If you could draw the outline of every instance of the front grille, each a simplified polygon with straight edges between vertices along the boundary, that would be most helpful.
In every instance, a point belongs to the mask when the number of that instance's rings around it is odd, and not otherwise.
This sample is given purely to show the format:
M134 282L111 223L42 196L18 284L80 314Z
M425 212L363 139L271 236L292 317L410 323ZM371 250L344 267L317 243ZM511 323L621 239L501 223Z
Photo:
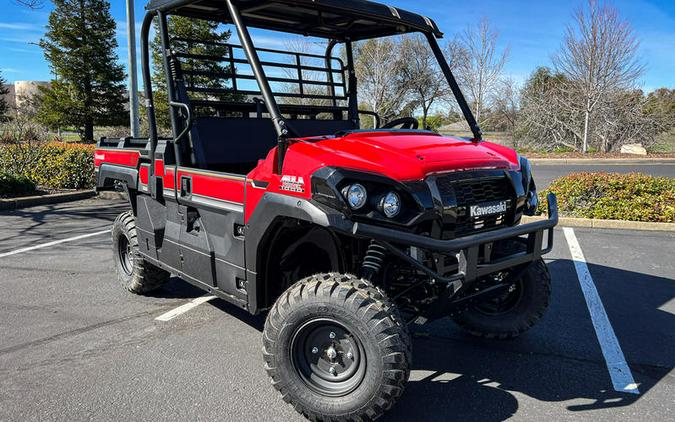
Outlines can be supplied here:
M489 177L469 177L446 176L437 179L437 186L442 198L445 209L443 232L443 238L454 238L495 229L507 224L507 216L509 212L485 216L473 217L469 216L469 206L506 200L508 210L512 209L515 197L510 181L503 174Z
M458 205L469 205L505 199L508 197L508 192L504 177L499 179L485 180L470 181L455 183L454 185L457 202Z
M472 218L468 216L460 217L454 225L454 236L456 237L488 231L500 227L505 224L505 214L496 214L492 216Z
M482 179L460 180L454 180L449 177L445 177L437 179L437 185L445 205L453 198L457 206L473 205L493 201L508 199L511 191L508 181L505 177Z

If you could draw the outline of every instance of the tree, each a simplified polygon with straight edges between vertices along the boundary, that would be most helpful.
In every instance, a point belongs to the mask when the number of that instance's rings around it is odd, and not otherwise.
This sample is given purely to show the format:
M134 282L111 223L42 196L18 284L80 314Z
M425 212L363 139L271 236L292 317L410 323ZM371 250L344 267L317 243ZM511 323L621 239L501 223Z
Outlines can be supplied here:
M604 108L619 91L632 89L645 68L638 59L639 42L635 37L629 23L620 18L616 9L597 0L589 0L587 8L580 8L575 12L573 24L568 25L562 47L553 60L556 70L565 76L569 82L567 89L574 91L583 108L583 153L588 151L594 118L598 108Z
M0 121L4 120L9 109L9 105L5 97L9 93L9 89L6 85L6 81L0 72Z
M399 46L398 61L396 65L400 85L405 88L414 106L422 111L422 127L427 129L429 112L434 103L444 99L452 92L434 54L429 47L427 39L420 35L405 37Z
M226 89L228 85L230 69L226 62L229 55L229 48L225 45L229 40L232 33L228 30L223 31L219 29L219 24L215 22L178 16L170 16L168 20L168 31L172 38L172 50L186 54L222 57L222 61L194 59L185 59L180 62L182 71L191 71L211 74L203 76L193 74L186 77L186 82L191 86L213 89ZM162 50L161 38L159 28L155 26L155 37L152 42L153 73L152 78L156 119L160 130L167 131L170 127L170 117ZM217 95L189 92L191 98L217 99L225 101L240 99L233 92L226 92ZM223 77L213 77L212 74L217 74Z
M77 110L81 105L76 94L72 89L73 85L63 81L53 80L48 89L41 89L41 93L37 99L38 105L38 111L36 117L37 121L48 128L57 129L73 124L77 125L68 114L68 110Z
M643 112L656 120L663 131L667 131L675 128L675 89L661 88L648 94L644 105Z
M503 78L497 85L493 94L491 120L491 126L497 130L513 133L516 125L519 113L519 86L513 78Z
M355 68L359 85L359 93L362 101L373 111L379 114L384 123L398 116L406 103L406 87L399 83L397 64L399 60L397 46L394 40L387 38L369 40L355 44L354 52L355 60Z
M508 58L509 52L508 48L499 51L498 45L499 33L491 28L488 20L484 17L477 26L468 26L449 47L449 56L457 60L457 76L460 83L463 87L477 122L481 125L485 119L484 111L488 106L490 93L494 91L502 76L504 66Z
M110 3L106 0L54 0L55 8L50 15L45 36L39 43L43 49L45 56L57 78L52 82L51 89L43 90L44 103L40 110L40 115L47 121L52 120L75 126L80 132L83 140L93 140L94 125L122 125L128 122L124 108L125 98L125 74L122 66L117 62L118 58L115 49L118 45L115 37L116 25L110 13ZM45 114L53 114L49 119Z
M607 152L618 150L622 144L639 143L648 146L655 142L655 138L659 131L658 121L643 112L645 106L646 98L641 90L614 91L606 102L609 106L599 110L594 126L598 141L597 146L600 151Z
M568 82L565 76L545 67L540 67L534 71L522 88L520 96L520 112L514 139L522 141L532 147L551 149L561 147L578 150L582 137L580 132L574 123L580 114L580 110L573 95L565 88Z

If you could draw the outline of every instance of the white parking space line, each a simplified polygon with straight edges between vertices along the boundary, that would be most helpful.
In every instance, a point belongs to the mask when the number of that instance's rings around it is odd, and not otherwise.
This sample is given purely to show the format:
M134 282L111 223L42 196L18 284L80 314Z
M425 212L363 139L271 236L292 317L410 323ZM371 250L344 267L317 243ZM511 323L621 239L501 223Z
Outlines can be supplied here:
M615 390L621 392L639 394L639 391L610 322L589 270L582 250L572 228L563 228L564 233L570 250L580 284L603 355Z
M175 318L180 315L185 313L194 308L200 305L216 298L216 296L203 296L196 298L189 302L155 318L155 320L165 322L169 321Z
M34 246L23 248L8 252L0 254L0 258L2 258L27 252L31 251L50 247L65 243L84 239L102 235L105 234L110 233L110 228L108 230L92 233L54 241Z

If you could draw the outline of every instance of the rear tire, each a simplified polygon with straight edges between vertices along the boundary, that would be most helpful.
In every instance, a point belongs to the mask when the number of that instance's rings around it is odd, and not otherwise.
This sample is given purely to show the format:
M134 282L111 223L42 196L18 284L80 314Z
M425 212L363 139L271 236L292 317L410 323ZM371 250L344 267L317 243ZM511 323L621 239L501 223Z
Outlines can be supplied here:
M113 258L118 278L122 285L129 291L135 294L146 294L158 289L169 279L170 273L144 260L141 256L139 252L138 242L134 214L130 211L118 215L113 225L112 233L113 249Z
M263 355L266 369L274 386L298 412L315 421L329 420L334 421L373 420L392 407L401 394L408 379L411 360L410 340L408 332L396 309L379 290L366 281L350 275L332 273L315 275L299 281L282 294L268 314L263 335Z
M551 293L551 280L549 271L543 259L538 259L530 264L529 268L513 283L514 289L495 301L474 305L454 319L457 324L474 336L490 339L509 339L517 337L535 325L543 316L548 307ZM495 259L515 252L525 250L525 245L517 241L508 241L499 246L501 250L496 250Z

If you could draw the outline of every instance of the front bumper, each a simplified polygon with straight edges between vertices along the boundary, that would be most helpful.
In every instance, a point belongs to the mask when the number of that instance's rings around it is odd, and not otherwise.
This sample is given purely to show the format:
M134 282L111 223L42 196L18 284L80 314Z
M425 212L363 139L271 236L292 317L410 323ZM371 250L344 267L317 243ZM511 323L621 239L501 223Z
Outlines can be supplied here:
M358 237L374 239L383 245L394 255L408 262L438 281L468 283L487 275L534 261L552 250L553 242L553 228L558 224L558 213L556 196L551 193L548 197L548 219L530 223L467 236L450 240L443 240L363 223L355 223L353 227L353 235ZM419 248L433 253L456 256L459 264L456 273L449 276L445 274L442 275L427 267L394 245ZM479 263L479 259L481 247L502 240L519 237L527 235L527 249L493 261ZM547 232L547 244L543 246L544 232Z

